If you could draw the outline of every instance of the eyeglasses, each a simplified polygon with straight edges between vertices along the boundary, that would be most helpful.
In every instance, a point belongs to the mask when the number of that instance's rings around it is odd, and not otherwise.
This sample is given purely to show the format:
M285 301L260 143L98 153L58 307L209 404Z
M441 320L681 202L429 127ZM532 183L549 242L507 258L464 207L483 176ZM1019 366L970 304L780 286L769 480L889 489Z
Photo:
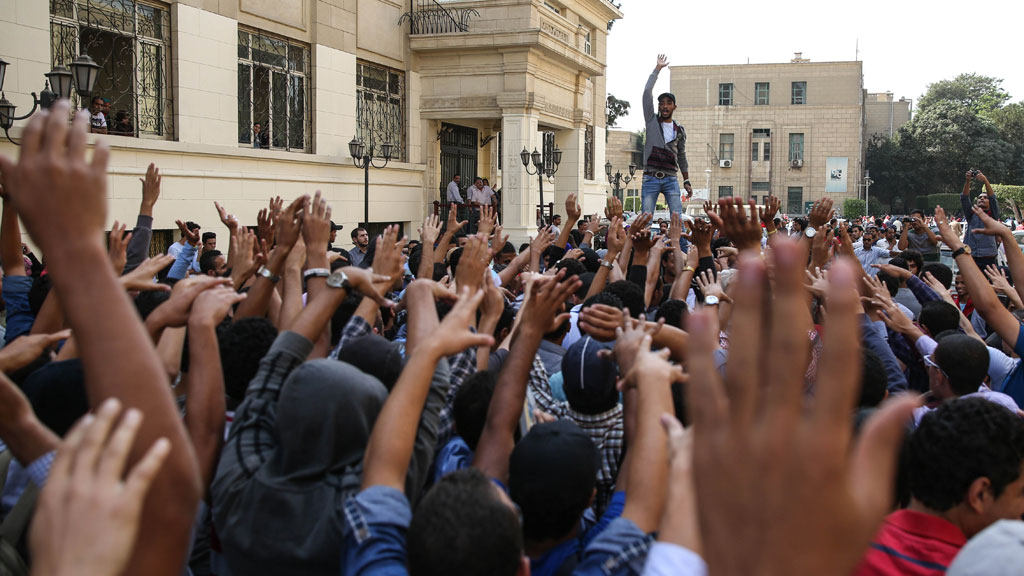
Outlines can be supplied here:
M949 379L948 375L945 372L932 358L932 354L924 355L923 359L926 365L939 371L945 378Z

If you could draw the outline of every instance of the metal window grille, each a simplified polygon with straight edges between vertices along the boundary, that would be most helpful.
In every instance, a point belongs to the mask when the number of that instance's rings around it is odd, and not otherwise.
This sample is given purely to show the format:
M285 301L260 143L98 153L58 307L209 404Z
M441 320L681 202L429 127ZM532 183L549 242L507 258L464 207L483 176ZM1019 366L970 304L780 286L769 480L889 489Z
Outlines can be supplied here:
M720 134L719 158L722 160L734 160L734 134Z
M401 162L406 161L405 91L405 72L362 61L357 61L357 138L364 142L368 150L373 146L378 152L381 144L388 143L393 145L392 159Z
M584 177L588 180L594 180L595 149L594 136L594 127L589 125L585 127L584 152Z
M766 83L755 83L755 105L769 105L769 83L765 82Z
M255 147L307 152L311 152L310 73L310 52L308 46L260 31L240 27L238 31L238 143ZM255 131L256 123L260 125L259 135Z
M171 24L168 6L157 2L130 0L50 0L51 49L51 65L68 66L79 53L89 55L100 67L93 95L103 97L108 133L125 136L173 137L173 102L170 83L171 73ZM92 104L80 102L77 92L72 92L72 102L79 106Z
M771 142L764 142L763 151L763 160L767 162L771 160Z
M551 171L555 170L553 153L555 146L555 132L543 132L543 164L546 171Z
M791 133L789 136L789 161L799 160L803 160L804 144L804 134L800 133Z
M802 105L806 103L806 82L792 82L792 105Z
M719 106L729 106L733 105L733 83L723 83L719 85Z
M759 159L759 143L755 141L756 142L752 142L751 155L751 161L756 163Z

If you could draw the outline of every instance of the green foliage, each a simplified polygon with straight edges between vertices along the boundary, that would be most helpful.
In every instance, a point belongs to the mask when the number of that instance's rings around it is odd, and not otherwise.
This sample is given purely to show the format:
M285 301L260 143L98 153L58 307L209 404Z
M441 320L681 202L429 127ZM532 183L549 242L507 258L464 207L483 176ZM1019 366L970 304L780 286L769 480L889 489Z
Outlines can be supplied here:
M848 219L853 219L863 217L865 214L865 201L858 199L848 198L843 200L842 209L842 217Z
M925 197L925 203L919 206L928 214L932 214L937 206L942 206L949 214L953 214L961 212L960 203L960 194L932 194Z
M1001 107L1010 99L1010 95L1001 88L1002 79L979 75L973 74L961 74L951 80L943 80L935 83L929 84L924 95L919 99L918 108L921 113L934 105L943 102L949 102L961 105L976 114L987 114Z
M996 184L993 189L1000 203L1000 207L1004 214L1016 214L1016 210L1012 210L1015 204L1018 209L1024 208L1024 186L1020 186Z
M629 111L631 104L627 101L618 99L609 93L607 96L606 107L606 123L609 128L614 127L618 119L626 115Z
M1007 176L1004 181L1011 182L1024 183L1024 103L1015 102L993 111L988 116L995 125L1001 137L1013 147L1013 151Z

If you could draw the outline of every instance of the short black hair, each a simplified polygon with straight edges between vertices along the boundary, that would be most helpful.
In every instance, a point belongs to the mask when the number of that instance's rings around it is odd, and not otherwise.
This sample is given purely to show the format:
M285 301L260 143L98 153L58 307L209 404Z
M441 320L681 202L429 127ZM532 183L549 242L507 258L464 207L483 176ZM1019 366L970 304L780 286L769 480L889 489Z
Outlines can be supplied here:
M206 275L211 271L215 271L216 267L216 259L224 255L220 250L205 250L199 259L200 273Z
M261 360L266 355L279 332L270 321L261 317L249 317L222 324L216 328L226 395L235 402L241 402L244 398L247 387L256 375Z
M564 247L560 247L553 244L553 245L547 247L541 254L541 261L545 269L555 266L565 254L566 252Z
M454 278L457 273L457 269L464 249L460 247L453 250L448 257L448 265L451 269L452 281Z
M939 365L948 378L950 386L957 396L961 396L976 392L984 381L988 371L990 359L986 345L981 341L963 334L951 334L938 339L938 344L932 356L935 363Z
M355 239L361 231L366 231L366 228L362 227L357 227L351 231L350 236L353 239Z
M349 293L335 311L330 324L331 330L331 345L333 349L340 341L342 332L357 309L363 298L361 293L354 291Z
M421 245L417 245L410 250L408 262L409 269L414 277L418 274L419 267L422 260L423 246ZM429 247L428 249L433 249L433 247Z
M948 330L957 330L960 320L960 312L955 305L949 303L943 300L925 302L922 306L918 318L918 322L927 329L932 336L937 335Z
M924 211L919 208L915 208L910 211L910 215L913 216L914 214L918 214L922 216L923 219L924 215Z
M666 325L672 326L680 329L684 329L684 322L688 315L688 305L684 300L674 299L668 299L660 305L655 317L656 321L664 318Z
M564 269L566 272L564 279L568 279L582 274L588 272L582 263L575 259L569 258L565 258L555 263L555 269L560 270Z
M500 253L505 254L511 254L515 255L517 253L514 245L510 241L506 241L500 252Z
M904 260L908 262L908 264L912 262L916 267L918 274L920 274L924 265L923 256L919 251L912 249L907 249L900 253L900 257Z
M646 309L644 291L635 283L625 280L621 280L609 284L605 290L618 297L621 301L624 307L629 309L631 317L640 318L644 313Z
M894 276L890 275L883 271L878 271L877 277L886 287L891 297L895 297L899 289L899 279Z
M888 377L880 357L872 351L865 348L862 352L862 368L860 398L858 402L858 408L875 408L885 399L888 386Z
M204 232L201 236L201 240L204 245L206 241L211 238L216 239L216 233L211 231L207 231L209 232Z
M596 251L590 248L579 248L583 253L583 257L581 261L589 272L596 274L600 267L600 257Z
M924 416L916 430L911 434L908 449L910 490L913 497L929 508L941 512L951 509L963 501L971 484L978 478L988 478L994 498L998 498L1007 486L1020 477L1022 460L1024 456L1024 421L1004 407L982 398L974 397L955 399L944 403Z
M901 253L901 256L895 257L890 259L888 263L896 267L909 271L909 265L907 260L902 255L906 253Z
M850 227L850 231L852 231L856 229L859 229L863 232L864 229L862 225L858 224L854 224Z
M169 300L170 296L170 291L147 291L141 293L136 297L134 302L142 320L144 320L159 306Z
M466 468L444 476L421 500L409 526L407 540L408 567L410 576L449 576L454 574L514 576L519 568L523 553L522 534L517 515L509 504L501 500L495 484L476 468Z
M581 307L581 311L594 305L599 304L611 306L620 310L624 308L622 300L618 296L607 291L602 291L586 299Z
M188 221L184 224L186 224L186 228L192 231L201 229L200 225L192 221Z
M456 394L453 407L453 414L457 433L471 449L475 451L487 419L487 412L497 384L497 374L486 370L471 374L460 387Z
M925 273L931 273L933 277L937 280L947 289L952 285L954 275L951 268L944 264L937 262L930 262L922 267L922 275Z

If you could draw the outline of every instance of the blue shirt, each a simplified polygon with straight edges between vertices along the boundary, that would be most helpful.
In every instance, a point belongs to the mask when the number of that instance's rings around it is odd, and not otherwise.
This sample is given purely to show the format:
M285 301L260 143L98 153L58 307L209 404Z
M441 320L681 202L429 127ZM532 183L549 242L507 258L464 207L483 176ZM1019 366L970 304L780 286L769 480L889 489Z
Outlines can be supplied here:
M1024 404L1024 362L1021 362L1009 373L1002 385L1001 389L997 390L1010 396L1018 405ZM1017 339L1014 345L1014 352L1019 356L1024 357L1024 324L1019 330Z
M456 435L444 446L438 454L435 465L434 483L438 482L443 476L461 469L469 467L472 463L474 452L469 446L460 436Z
M6 310L6 333L4 337L4 344L9 343L18 337L29 333L34 322L34 318L29 301L29 293L34 281L32 277L26 276L5 276L2 282L2 296Z
M879 270L871 266L878 263L881 259L891 258L889 251L873 245L869 248L855 248L854 252L865 271L871 276L876 276Z

